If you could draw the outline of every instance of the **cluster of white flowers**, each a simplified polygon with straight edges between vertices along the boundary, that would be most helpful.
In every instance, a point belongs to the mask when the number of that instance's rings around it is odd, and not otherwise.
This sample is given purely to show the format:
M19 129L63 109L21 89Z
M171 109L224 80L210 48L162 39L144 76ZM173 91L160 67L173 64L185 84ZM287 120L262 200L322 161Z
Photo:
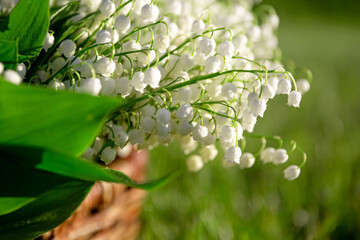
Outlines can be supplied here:
M285 71L276 58L277 46L276 30L280 21L274 11L267 11L259 22L252 12L252 5L250 1L243 1L231 7L215 2L205 8L207 1L169 0L156 3L149 0L131 0L127 1L111 0L82 0L79 12L72 20L76 24L91 12L98 11L89 21L87 28L82 28L73 36L52 47L55 41L53 32L47 35L43 48L46 52L52 48L54 52L47 65L38 70L36 76L30 80L36 84L48 84L49 88L74 91L100 96L120 97L127 101L126 106L115 113L93 145L83 156L90 158L100 157L107 165L114 160L120 149L128 149L130 145L137 145L141 148L152 148L159 144L166 144L178 138L186 155L197 151L197 155L191 155L186 162L190 171L198 171L206 162L214 159L219 154L214 142L220 141L227 162L239 164L240 168L249 168L255 163L255 156L250 153L243 153L238 143L243 137L243 131L252 132L258 117L263 117L269 100L280 94L288 95L288 105L298 107L303 93L309 90L309 82L303 78L296 83L291 73ZM288 160L287 150L266 148L261 154L261 158L264 162L283 163ZM8 70L4 74L8 80L18 84L25 75L25 66L19 66L17 76L14 71ZM292 180L299 171L291 169L285 172L285 177ZM56 1L51 4L61 4L65 1Z

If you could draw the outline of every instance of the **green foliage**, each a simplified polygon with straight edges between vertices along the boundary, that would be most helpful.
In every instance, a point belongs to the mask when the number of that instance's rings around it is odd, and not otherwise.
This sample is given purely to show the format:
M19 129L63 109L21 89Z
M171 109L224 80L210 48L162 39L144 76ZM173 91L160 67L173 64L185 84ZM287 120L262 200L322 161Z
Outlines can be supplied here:
M124 101L120 99L104 98L98 98L83 94L77 94L70 92L60 92L52 91L38 87L26 86L16 86L4 81L0 81L0 144L10 144L43 147L78 156L86 149L97 135L105 122L108 114Z
M15 69L18 61L18 40L14 41L0 40L0 62L2 62L5 66L6 68Z
M49 26L49 0L38 0L34 1L30 0L21 0L15 7L7 17L7 19L2 20L0 26L0 40L19 41L19 61L23 61L34 58L39 54L46 36Z

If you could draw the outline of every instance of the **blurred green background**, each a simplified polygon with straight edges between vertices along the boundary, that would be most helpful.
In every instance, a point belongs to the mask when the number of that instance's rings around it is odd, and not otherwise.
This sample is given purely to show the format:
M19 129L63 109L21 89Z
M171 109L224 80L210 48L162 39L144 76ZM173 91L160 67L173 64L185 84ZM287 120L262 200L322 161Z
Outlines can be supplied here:
M299 109L286 107L286 98L279 97L270 103L264 117L257 125L254 132L269 135L278 135L296 140L308 155L308 161L298 179L290 182L284 179L282 171L286 166L263 165L259 160L252 169L242 170L236 167L227 170L221 166L221 158L208 164L198 173L186 173L167 186L150 193L146 199L142 215L143 225L140 239L360 239L360 83L358 71L360 67L360 1L265 0L264 2L274 6L280 17L279 41L285 63L308 67L312 70L314 77L310 92L305 95ZM161 147L152 151L149 178L158 176L173 169L184 167L184 156L175 143L167 147ZM301 156L293 153L290 157L289 163L300 164Z

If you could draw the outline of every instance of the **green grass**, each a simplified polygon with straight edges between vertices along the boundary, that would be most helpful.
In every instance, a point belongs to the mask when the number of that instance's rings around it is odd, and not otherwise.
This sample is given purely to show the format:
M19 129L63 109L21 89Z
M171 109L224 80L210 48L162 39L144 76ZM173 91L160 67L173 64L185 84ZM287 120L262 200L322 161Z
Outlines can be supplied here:
M281 97L270 104L264 118L257 125L255 132L270 135L278 135L296 140L308 154L308 160L298 180L290 182L283 179L282 171L284 167L267 165L257 162L254 167L248 170L240 170L239 168L223 169L220 158L206 165L199 173L186 173L167 186L148 195L142 215L143 225L140 239L360 239L360 83L358 70L360 65L360 17L356 17L354 9L349 10L351 1L347 1L347 12L342 12L337 9L328 7L321 8L319 4L311 5L311 1L286 1L274 0L264 2L273 3L278 11L281 21L279 36L285 62L290 59L298 66L310 67L314 75L311 91L303 97L300 110L285 106L286 99ZM157 176L172 169L183 168L185 158L175 143L166 148L162 147L152 150L149 177ZM296 154L290 156L290 163L300 163L300 156ZM341 5L341 1L330 1L332 7Z

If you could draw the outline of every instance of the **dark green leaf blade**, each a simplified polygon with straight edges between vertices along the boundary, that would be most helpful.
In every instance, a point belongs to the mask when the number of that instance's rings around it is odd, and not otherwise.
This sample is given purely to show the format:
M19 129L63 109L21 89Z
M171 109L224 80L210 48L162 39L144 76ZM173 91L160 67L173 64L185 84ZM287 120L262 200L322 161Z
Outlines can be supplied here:
M7 68L15 69L18 61L18 43L16 39L16 41L12 41L0 40L0 62L1 62L6 65L4 66Z
M56 227L68 218L76 209L85 198L92 187L92 183L77 181L71 181L73 182L68 182L50 189L50 190L39 196L35 200L18 210L6 215L0 216L0 239L32 239Z
M91 143L101 129L101 126L105 123L107 115L115 108L121 104L124 100L118 99L94 97L88 95L69 92L58 92L37 87L25 86L17 86L4 81L0 80L0 144L26 145L52 149L58 151L79 156Z
M49 0L21 0L10 13L7 20L2 22L8 23L6 27L2 26L2 30L0 33L0 39L5 40L14 41L19 39L19 52L21 60L23 61L37 56L41 49L45 39L49 26Z
M58 174L64 176L86 181L94 182L99 181L104 181L124 184L129 186L147 190L152 190L167 183L179 175L179 172L174 172L156 180L148 182L140 183L135 182L129 177L123 173L112 169L103 168L102 166L85 160L76 158L65 154L53 151L36 148L13 146L0 145L0 153L6 161L10 161L29 169L36 169Z

